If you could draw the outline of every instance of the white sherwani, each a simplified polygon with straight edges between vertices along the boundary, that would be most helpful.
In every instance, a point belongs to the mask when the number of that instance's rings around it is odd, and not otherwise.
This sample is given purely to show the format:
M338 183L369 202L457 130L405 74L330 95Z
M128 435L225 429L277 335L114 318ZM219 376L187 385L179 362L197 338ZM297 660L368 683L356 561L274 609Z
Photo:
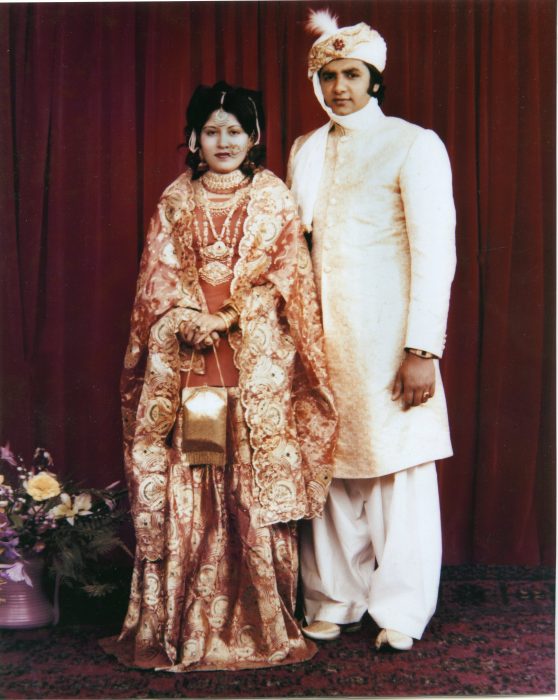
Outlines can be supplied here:
M439 370L436 365L436 395L425 404L404 412L401 401L391 401L391 388L406 347L415 347L442 356L451 284L455 267L455 220L449 160L442 142L434 133L397 118L386 117L378 107L366 129L346 131L336 124L328 136L325 164L314 211L312 257L322 303L327 358L340 419L340 429L334 476L348 478L376 477L452 455L446 406ZM308 135L296 140L291 156L292 160Z
M450 289L455 267L455 220L449 160L442 142L433 132L383 114L372 99L357 129L345 130L337 123L328 134L325 160L312 217L314 269L321 298L328 364L339 417L340 432L331 487L323 517L302 526L301 561L306 621L323 620L340 624L358 621L367 610L378 625L419 639L436 607L441 557L441 531L435 460L452 455L445 398L436 360L436 394L424 404L404 411L402 400L391 400L393 382L407 346L428 351L439 357L443 354ZM314 166L304 150L296 157L309 135L296 140L290 159L290 180L295 167L296 183L308 183Z

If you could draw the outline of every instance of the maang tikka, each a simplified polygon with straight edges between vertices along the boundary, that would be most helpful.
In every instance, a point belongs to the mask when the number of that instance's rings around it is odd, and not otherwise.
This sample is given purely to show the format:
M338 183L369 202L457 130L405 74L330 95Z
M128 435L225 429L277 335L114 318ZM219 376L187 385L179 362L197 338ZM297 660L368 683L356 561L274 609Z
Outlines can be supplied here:
M220 106L215 115L215 123L220 126L225 124L227 120L227 113L224 111L223 106L224 100L226 93L224 90L221 94ZM193 129L190 136L188 144L189 151L193 153L197 152L198 148L197 143L197 135L195 130Z
M225 124L227 120L227 114L223 108L224 101L226 93L224 90L221 94L220 106L215 115L215 123L220 126Z

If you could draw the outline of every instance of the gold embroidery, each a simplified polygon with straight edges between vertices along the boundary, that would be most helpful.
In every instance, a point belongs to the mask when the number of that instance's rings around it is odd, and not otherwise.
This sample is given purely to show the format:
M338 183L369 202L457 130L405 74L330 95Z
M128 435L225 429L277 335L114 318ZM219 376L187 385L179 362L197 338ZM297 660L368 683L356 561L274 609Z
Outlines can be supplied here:
M308 659L315 651L302 637L292 617L298 562L294 519L320 514L326 497L337 423L328 385L318 305L310 268L291 194L271 173L264 171L254 177L231 287L231 303L239 312L239 326L228 334L240 375L238 388L228 390L231 419L227 464L221 469L189 467L182 459L179 404L180 370L186 361L176 335L181 322L196 309L206 309L198 281L193 248L194 193L188 174L181 177L166 190L149 233L142 261L122 388L126 468L137 540L136 558L129 609L119 641L109 640L104 646L132 665L178 671L218 668L241 668Z
M323 66L333 60L345 58L350 55L358 44L370 42L378 33L364 23L359 23L355 25L340 29L338 32L312 47L309 54L308 65L308 72L310 77Z

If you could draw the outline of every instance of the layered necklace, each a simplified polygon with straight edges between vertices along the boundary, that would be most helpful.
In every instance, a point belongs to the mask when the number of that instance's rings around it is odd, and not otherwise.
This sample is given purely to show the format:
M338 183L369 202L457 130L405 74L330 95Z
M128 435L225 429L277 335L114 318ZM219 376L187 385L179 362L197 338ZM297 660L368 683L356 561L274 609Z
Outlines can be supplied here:
M194 187L195 199L203 215L201 225L196 217L194 217L194 235L201 260L199 275L202 279L213 286L221 284L231 279L233 275L232 262L241 231L241 216L237 217L235 225L231 226L234 213L244 205L250 194L249 179L237 170L223 175L209 171L193 183ZM213 214L226 217L222 225L218 231L213 218ZM210 231L214 240L210 243Z

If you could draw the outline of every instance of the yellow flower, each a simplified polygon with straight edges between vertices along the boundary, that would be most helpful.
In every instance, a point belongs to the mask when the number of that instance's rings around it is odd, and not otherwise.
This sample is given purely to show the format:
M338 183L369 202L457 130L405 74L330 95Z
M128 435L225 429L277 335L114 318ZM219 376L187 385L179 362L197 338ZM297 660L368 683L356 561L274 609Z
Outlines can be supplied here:
M61 491L60 485L55 477L51 474L47 472L40 472L29 479L26 484L26 491L35 501L42 501L59 495Z
M92 505L92 500L90 494L80 494L74 497L74 508L77 514L84 515L91 514L90 510Z
M60 497L61 503L50 510L49 513L56 519L64 518L72 525L74 525L75 516L82 516L91 514L90 510L92 503L90 494L80 494L74 497L73 505L70 495L62 493Z

